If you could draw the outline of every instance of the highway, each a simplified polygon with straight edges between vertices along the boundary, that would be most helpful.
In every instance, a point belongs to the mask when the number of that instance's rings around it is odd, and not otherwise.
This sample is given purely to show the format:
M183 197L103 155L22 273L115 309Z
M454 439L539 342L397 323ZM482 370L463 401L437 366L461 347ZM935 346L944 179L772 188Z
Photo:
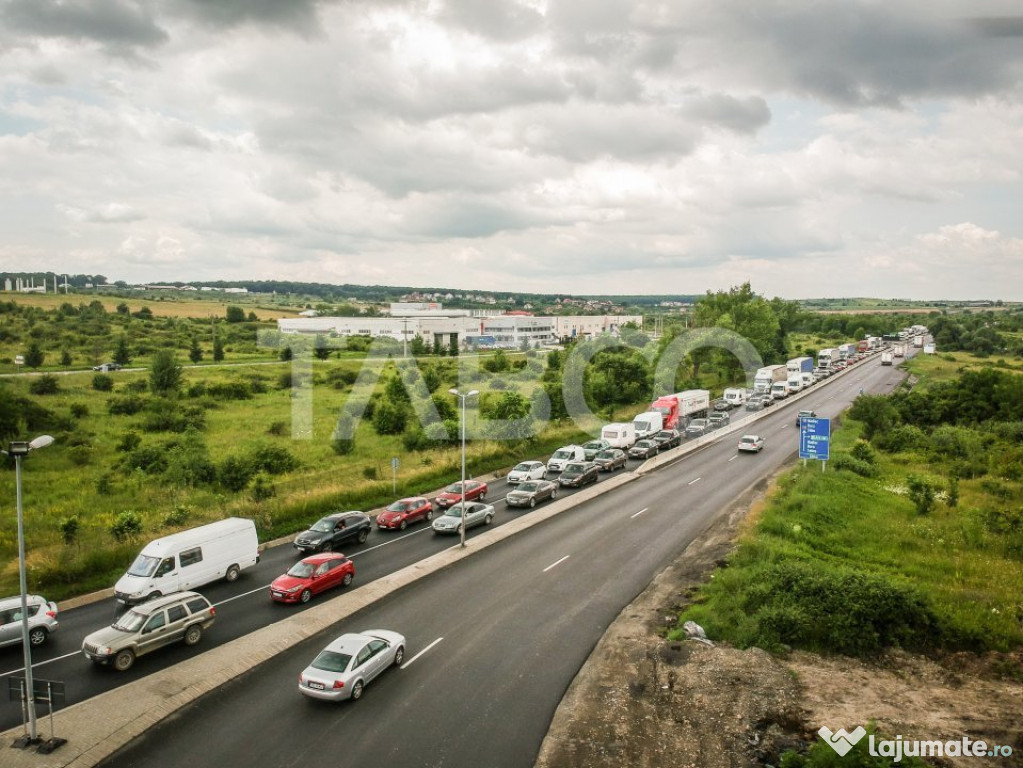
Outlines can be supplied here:
M269 766L289 766L323 758L349 766L531 766L560 698L611 620L710 523L714 516L752 484L794 459L797 439L795 411L812 407L820 417L835 417L863 388L870 392L889 391L904 375L872 358L859 363L851 372L818 386L797 403L773 405L751 430L767 438L762 454L736 455L739 432L723 437L668 466L559 515L387 597L210 694L160 724L102 764L109 767L248 766L255 757ZM372 683L359 703L330 704L306 699L297 692L297 675L336 634L369 628L389 628L407 635L407 662ZM290 610L269 605L265 594L224 603L211 636L266 621L266 612ZM394 565L413 549L449 546L451 541L414 533L405 544L381 547L378 567L369 552L359 573ZM78 676L110 678L104 669ZM175 648L164 656L189 653ZM365 547L382 540L376 534Z

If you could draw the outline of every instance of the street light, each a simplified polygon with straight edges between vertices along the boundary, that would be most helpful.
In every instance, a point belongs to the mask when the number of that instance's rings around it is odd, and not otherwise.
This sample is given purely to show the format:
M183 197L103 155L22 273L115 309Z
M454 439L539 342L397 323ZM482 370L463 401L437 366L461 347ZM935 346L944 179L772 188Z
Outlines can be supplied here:
M465 548L465 493L466 455L465 436L466 414L466 399L479 394L478 390L472 390L465 394L460 393L457 389L451 388L448 392L461 399L461 502L460 506L461 514L460 537L460 543L461 547Z
M22 631L22 639L25 668L25 691L29 730L29 745L38 742L33 684L27 598L27 588L22 501L21 461L30 451L48 446L55 440L50 435L42 435L29 442L25 441L12 441L7 451L0 452L14 458L16 471L16 504Z

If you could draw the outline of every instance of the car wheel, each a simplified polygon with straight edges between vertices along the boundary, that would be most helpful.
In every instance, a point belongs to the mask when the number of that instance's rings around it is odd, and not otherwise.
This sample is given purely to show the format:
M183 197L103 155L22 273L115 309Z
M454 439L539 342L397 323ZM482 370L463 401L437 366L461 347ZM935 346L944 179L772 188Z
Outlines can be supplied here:
M312 596L310 589L306 589L301 592L299 599L301 603L308 603Z
M426 520L428 521L432 521L434 515L433 512L432 507L426 514Z
M401 645L399 645L395 652L394 657L394 666L400 666L404 658L404 647Z
M551 490L551 499L553 500L557 498L558 491L557 488L555 488Z
M319 551L321 553L326 553L332 551L333 547L333 543L330 541L326 541L320 546Z
M31 646L38 646L44 643L47 638L47 629L40 627L36 627L31 630L29 634L29 638Z
M194 646L199 642L202 636L202 627L198 624L193 624L187 628L184 637L184 644L187 646Z
M547 471L545 470L543 470L540 477L541 480L545 480L547 477Z
M489 526L492 522L493 516L488 514L485 518L484 520L484 524Z
M481 502L485 500L486 496L486 491L484 491L479 494L478 499Z
M240 570L237 565L231 565L227 570L225 576L225 580L230 583L235 581L239 578Z
M534 497L530 499L529 507L534 509L536 505L536 501L535 497Z
M159 591L154 591L145 597L145 601L153 600L162 596L162 593Z
M369 533L368 529L363 528L358 535L358 542L363 544L367 540Z
M358 680L353 686L351 694L351 699L355 701L361 698L364 688L364 684L362 680Z
M115 655L113 663L115 669L122 672L130 669L134 662L135 658L135 654L129 649L123 649Z
M353 573L348 571L343 578L342 584L346 587L352 583L353 579Z
M403 531L407 529L408 523L407 525L407 520L403 519L399 525L399 529Z

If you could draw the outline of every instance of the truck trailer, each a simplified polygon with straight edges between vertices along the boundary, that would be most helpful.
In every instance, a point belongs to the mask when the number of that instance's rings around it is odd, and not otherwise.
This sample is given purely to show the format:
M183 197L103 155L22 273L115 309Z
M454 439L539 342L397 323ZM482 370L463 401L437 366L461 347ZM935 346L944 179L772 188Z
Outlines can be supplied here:
M761 368L757 372L754 379L754 391L760 393L772 391L775 384L781 382L786 382L788 374L786 365L772 365Z
M705 416L710 406L710 391L701 389L693 389L659 397L651 405L650 410L661 413L665 429L676 429L683 432L690 419Z

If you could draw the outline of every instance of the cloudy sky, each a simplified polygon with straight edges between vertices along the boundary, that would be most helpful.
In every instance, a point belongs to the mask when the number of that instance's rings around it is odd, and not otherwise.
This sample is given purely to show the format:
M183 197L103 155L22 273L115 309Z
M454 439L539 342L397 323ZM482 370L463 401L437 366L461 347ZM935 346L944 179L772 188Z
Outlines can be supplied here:
M758 293L788 297L1023 298L1023 11L1015 0L271 0L0 0L0 269L102 273L113 281L280 279L572 293L699 293L750 280Z

